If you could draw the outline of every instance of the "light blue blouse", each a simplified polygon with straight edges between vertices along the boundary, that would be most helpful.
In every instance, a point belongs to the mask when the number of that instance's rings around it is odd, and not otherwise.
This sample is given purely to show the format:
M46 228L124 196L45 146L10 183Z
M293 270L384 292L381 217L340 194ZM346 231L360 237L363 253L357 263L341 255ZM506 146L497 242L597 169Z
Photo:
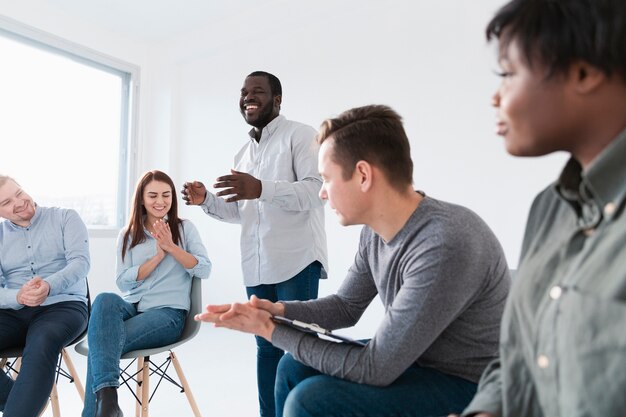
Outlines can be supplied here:
M152 273L145 280L137 281L138 273L140 266L156 254L156 241L145 228L146 240L126 252L124 260L121 255L125 228L119 234L117 245L116 283L123 294L123 298L130 303L138 303L138 311L142 312L152 308L170 307L189 311L190 305L190 292L193 277L208 278L212 266L197 229L189 220L182 220L181 227L181 241L178 245L197 259L198 263L192 269L185 269L172 255L167 254Z

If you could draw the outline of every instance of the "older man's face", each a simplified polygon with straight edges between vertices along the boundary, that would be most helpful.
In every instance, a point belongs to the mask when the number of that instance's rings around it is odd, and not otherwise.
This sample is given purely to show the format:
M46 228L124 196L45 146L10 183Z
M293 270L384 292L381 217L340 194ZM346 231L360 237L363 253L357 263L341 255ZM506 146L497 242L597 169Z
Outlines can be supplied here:
M0 188L0 217L4 218L20 226L28 226L35 213L35 205L31 197L25 192L21 188L18 184L11 180L7 180Z

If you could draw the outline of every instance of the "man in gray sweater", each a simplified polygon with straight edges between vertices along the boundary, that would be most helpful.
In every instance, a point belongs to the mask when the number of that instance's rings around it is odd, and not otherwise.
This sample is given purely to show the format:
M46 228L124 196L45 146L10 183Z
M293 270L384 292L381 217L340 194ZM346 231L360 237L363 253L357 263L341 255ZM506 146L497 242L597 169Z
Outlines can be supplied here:
M328 200L343 225L364 224L355 260L337 294L315 300L274 303L254 297L244 304L210 305L197 319L264 337L276 346L289 352L280 362L275 388L277 416L373 416L396 415L429 416L461 411L474 395L480 375L488 363L497 356L500 320L510 283L508 268L501 246L489 228L477 215L466 208L437 200L413 189L410 146L399 115L387 106L368 106L353 109L323 123L318 139L321 145L318 165L323 181L320 197ZM273 321L271 316L282 316L316 324L331 330L354 326L377 293L381 297L386 312L374 336L363 346L328 341Z

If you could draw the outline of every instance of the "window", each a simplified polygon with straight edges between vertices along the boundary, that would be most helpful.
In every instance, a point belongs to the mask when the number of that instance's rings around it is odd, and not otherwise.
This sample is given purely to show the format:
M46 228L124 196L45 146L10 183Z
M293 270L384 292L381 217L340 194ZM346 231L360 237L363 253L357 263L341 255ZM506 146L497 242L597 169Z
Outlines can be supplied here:
M137 68L11 21L0 20L0 54L2 61L0 68L0 136L2 143L0 154L0 172L16 179L38 204L45 206L58 206L77 210L90 230L120 228L125 221L129 197L129 178L133 140L131 135L133 90L138 74Z

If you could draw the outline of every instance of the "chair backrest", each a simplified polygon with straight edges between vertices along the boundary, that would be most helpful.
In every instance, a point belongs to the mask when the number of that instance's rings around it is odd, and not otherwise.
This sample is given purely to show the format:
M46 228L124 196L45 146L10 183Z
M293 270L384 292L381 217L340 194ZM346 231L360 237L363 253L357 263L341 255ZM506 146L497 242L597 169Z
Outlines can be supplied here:
M169 345L157 348L137 350L125 353L121 358L126 359L134 358L142 356L148 356L170 350L182 344L196 336L200 329L201 323L194 320L194 316L202 311L202 281L200 278L194 277L192 281L192 285L190 297L190 307L182 333L179 341Z
M191 293L191 302L184 329L181 336L181 340L187 340L196 336L201 327L201 323L195 320L194 319L195 315L201 313L203 308L202 301L202 282L200 278L193 277Z

